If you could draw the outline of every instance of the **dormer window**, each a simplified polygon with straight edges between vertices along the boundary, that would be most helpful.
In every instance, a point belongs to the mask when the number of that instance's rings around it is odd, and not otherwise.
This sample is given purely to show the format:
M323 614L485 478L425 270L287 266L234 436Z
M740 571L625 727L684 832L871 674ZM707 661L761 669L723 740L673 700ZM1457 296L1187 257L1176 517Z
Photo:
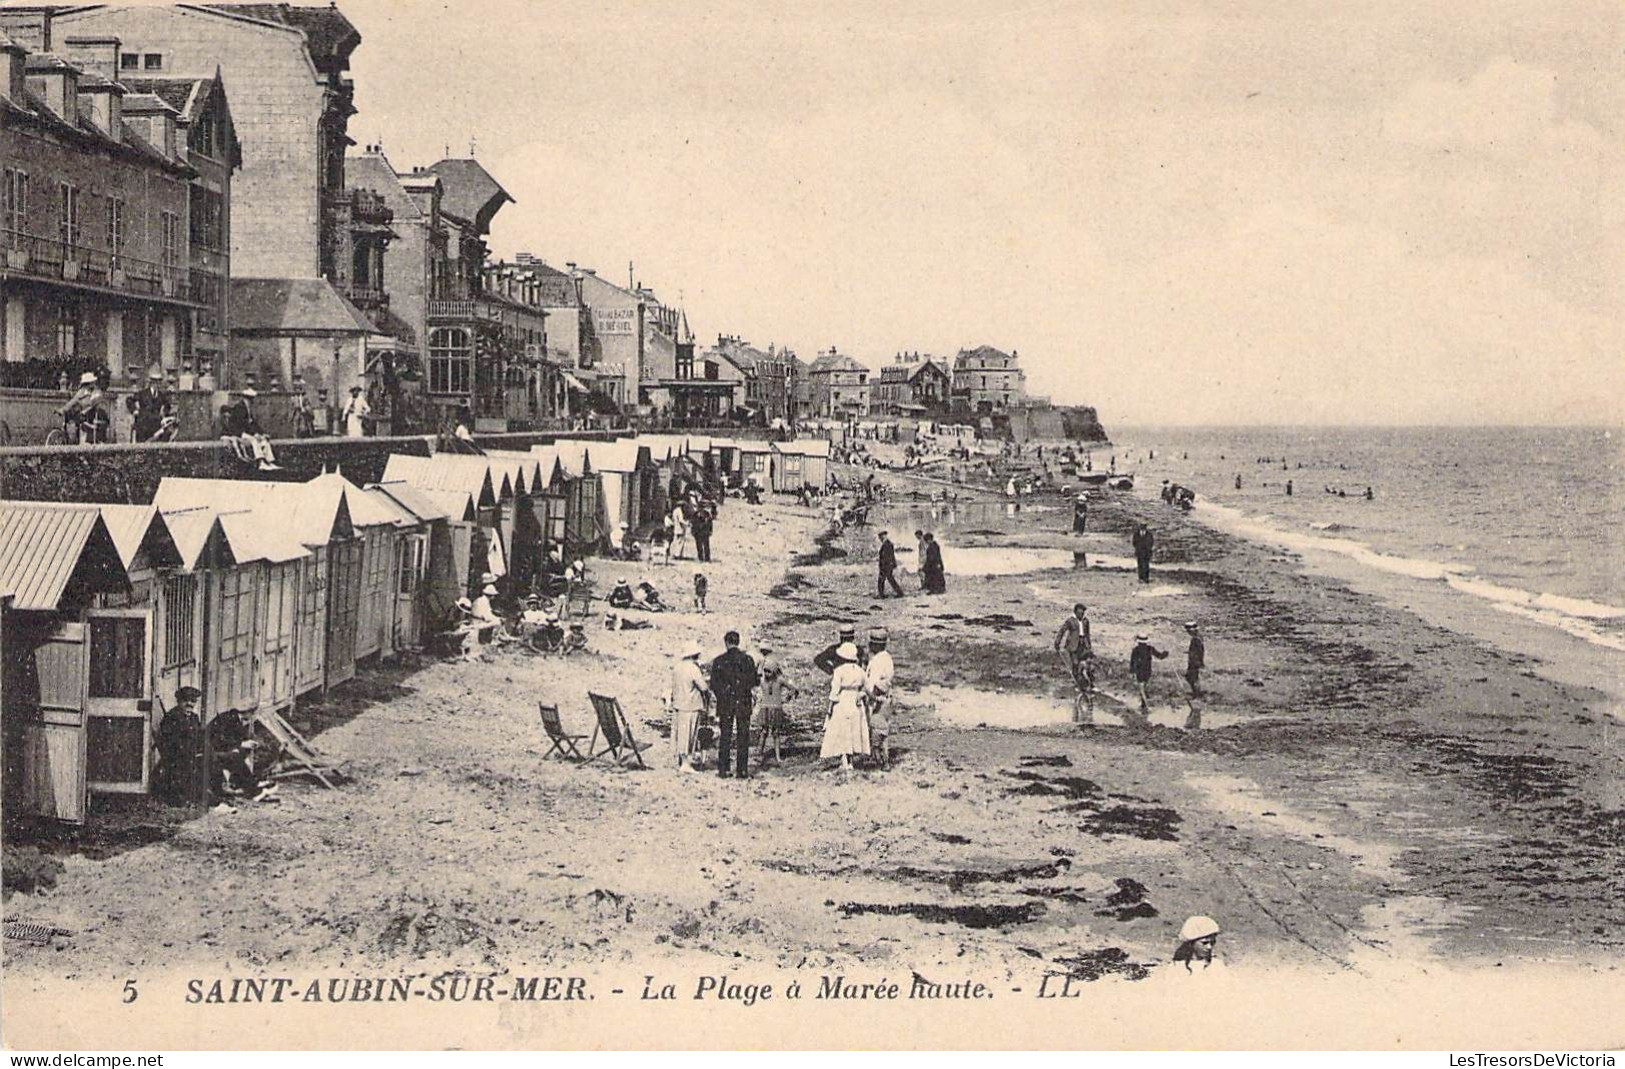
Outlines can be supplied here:
M149 71L163 70L163 57L161 53L146 53L142 55L142 66L144 70Z

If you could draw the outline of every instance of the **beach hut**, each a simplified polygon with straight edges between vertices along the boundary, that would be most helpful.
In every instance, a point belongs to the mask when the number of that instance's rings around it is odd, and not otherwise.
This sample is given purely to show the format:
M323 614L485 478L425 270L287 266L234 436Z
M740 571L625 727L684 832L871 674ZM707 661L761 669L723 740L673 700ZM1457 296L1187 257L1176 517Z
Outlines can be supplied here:
M511 472L515 488L515 495L511 503L511 522L505 522L509 570L512 575L512 590L517 593L529 589L544 560L548 541L546 529L535 508L536 501L547 496L553 486L556 457L550 459L544 472L543 456L533 452L493 451L487 453L494 465L501 464Z
M463 595L453 563L451 523L453 513L472 530L473 512L471 499L464 493L445 491L422 491L402 482L368 485L365 492L379 496L412 520L410 527L398 524L395 601L391 647L398 650L420 647L430 627L437 627L452 615L456 599Z
M828 487L829 479L830 442L822 439L800 439L790 442L774 443L773 478L773 489L782 492L799 492L804 484L820 490Z
M201 507L217 510L226 533L235 539L268 539L265 581L276 588L266 593L264 614L253 612L254 576L252 569L234 569L223 578L219 605L222 640L234 632L241 641L222 645L221 671L232 678L246 671L248 681L233 685L218 680L222 697L241 703L259 692L251 662L239 666L240 657L228 655L249 646L255 615L263 615L267 625L262 644L272 683L265 691L272 707L280 706L284 663L292 666L292 695L343 684L354 676L366 550L351 519L346 493L335 482L284 483L166 477L160 483L153 502L165 511ZM309 551L310 560L298 566L288 557L295 545ZM286 598L286 586L298 576L298 596ZM242 704L218 707L243 709Z
M764 489L774 488L773 480L775 451L772 442L765 440L752 440L742 439L737 442L737 456L735 467L741 484L753 481Z
M416 489L460 493L473 503L474 517L471 526L452 525L452 535L458 560L467 562L462 574L460 597L467 596L488 569L497 573L506 571L500 547L494 553L498 568L488 568L493 556L491 542L500 542L501 500L511 494L511 478L495 472L488 460L481 456L442 453L427 457L394 454L389 457L381 483L404 482Z
M601 527L601 482L591 462L587 441L562 439L548 447L532 447L552 449L559 463L565 499L564 552L570 558L588 555L597 551L604 533Z
M599 477L601 491L603 529L606 536L621 522L635 531L658 518L658 473L647 448L632 438L590 443L588 453L592 467Z
M0 646L0 727L4 735L3 803L6 812L79 824L87 819L90 807L92 735L98 752L144 761L152 740L144 706L151 700L150 621L115 610L95 608L97 596L124 594L130 585L118 550L98 507L62 508L30 502L0 501L0 593L5 594L4 644Z
M371 507L390 514L387 538L388 556L381 602L372 621L377 630L378 652L387 655L419 644L416 620L417 591L427 566L429 531L427 522L386 493L373 486L359 491Z

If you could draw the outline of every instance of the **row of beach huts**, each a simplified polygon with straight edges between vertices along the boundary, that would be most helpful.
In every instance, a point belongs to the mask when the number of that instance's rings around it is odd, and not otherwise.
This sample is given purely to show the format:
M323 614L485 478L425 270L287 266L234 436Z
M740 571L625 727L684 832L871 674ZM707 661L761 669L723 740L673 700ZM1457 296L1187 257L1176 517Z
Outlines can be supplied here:
M527 591L555 548L566 561L599 552L620 524L644 532L668 514L673 484L734 485L752 481L765 490L793 492L829 485L829 443L821 439L779 442L644 434L615 440L563 440L525 450L390 456L379 481L362 487L333 471L297 482L163 477L148 504L92 504L0 500L0 715L3 719L4 805L9 814L83 824L94 794L145 794L153 788L158 726L181 686L200 689L204 718L232 709L251 720L265 713L286 714L301 698L351 681L360 662L415 648L456 621L456 600L475 592L488 573L507 578L507 590Z

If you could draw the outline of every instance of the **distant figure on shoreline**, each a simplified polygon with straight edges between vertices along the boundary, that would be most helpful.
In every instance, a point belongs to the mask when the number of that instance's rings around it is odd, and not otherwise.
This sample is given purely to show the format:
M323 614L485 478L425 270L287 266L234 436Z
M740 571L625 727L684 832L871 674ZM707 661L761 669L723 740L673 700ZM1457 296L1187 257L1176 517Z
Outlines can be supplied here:
M1242 488L1242 479L1239 473L1235 477L1234 484L1235 490L1240 491Z
M1365 491L1363 496L1365 500L1374 500L1374 493L1372 487L1368 486Z
M1293 496L1293 481L1290 479L1286 481L1285 488L1285 492L1286 496Z

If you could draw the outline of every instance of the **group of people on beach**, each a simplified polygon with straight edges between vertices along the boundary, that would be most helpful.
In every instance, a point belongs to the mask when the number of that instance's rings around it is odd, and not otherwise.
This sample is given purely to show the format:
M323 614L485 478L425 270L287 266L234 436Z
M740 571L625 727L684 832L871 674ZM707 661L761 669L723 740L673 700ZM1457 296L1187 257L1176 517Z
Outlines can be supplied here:
M698 643L689 644L673 662L670 687L664 701L670 721L673 766L680 771L699 771L705 744L705 722L708 712L716 719L717 774L722 778L747 779L750 775L750 733L753 714L759 714L760 760L765 760L770 743L776 762L782 762L782 742L789 726L787 704L800 696L769 644L761 644L759 661L743 650L737 630L724 634L724 653L702 665L703 651ZM854 759L866 760L883 769L890 766L890 715L895 669L885 628L871 630L865 648L858 645L855 625L843 625L835 642L813 658L813 664L831 678L819 757L850 772Z
M931 531L915 530L920 592L937 596L946 592L946 575L940 545ZM877 588L877 598L886 599L888 587L898 599L906 596L897 579L898 564L896 548L887 531L878 532L879 537Z
M1096 685L1096 661L1087 604L1078 601L1057 632L1052 646L1062 657L1074 688L1073 722L1081 727L1092 726ZM1129 658L1129 673L1134 682L1138 697L1138 717L1124 716L1130 726L1149 727L1150 689L1154 660L1166 659L1170 653L1153 645L1148 631L1137 632ZM1188 688L1188 714L1185 726L1187 730L1199 730L1201 723L1201 710L1197 700L1203 696L1200 680L1201 672L1206 667L1205 644L1198 621L1190 620L1183 624L1188 639L1185 678Z

